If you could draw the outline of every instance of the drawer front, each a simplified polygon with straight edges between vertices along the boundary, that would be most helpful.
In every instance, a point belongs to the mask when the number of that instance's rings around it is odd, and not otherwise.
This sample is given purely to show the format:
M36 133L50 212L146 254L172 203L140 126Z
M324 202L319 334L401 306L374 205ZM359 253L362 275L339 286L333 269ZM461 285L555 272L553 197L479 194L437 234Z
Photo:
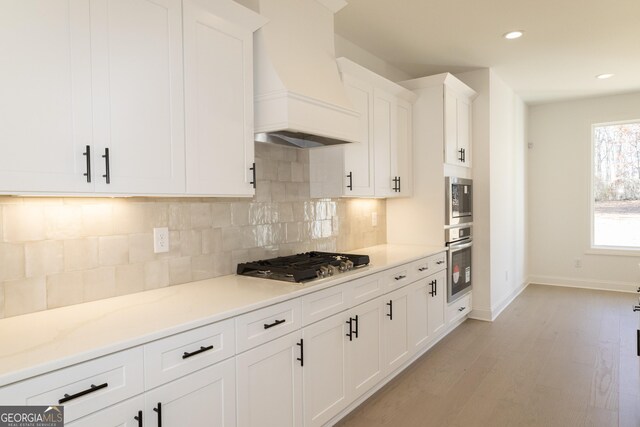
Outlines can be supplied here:
M439 254L433 255L414 262L411 265L411 271L415 274L417 278L422 278L442 270L446 269L446 264L447 254L448 253L444 252Z
M411 267L411 264L406 264L387 271L384 275L383 280L384 284L383 285L386 289L386 291L399 288L404 286L412 282L416 275Z
M301 300L298 298L245 314L236 318L236 344L237 352L239 353L284 335L301 327Z
M472 304L472 293L467 294L456 301L448 305L447 312L447 323L451 323L456 321L467 315L471 312Z
M348 282L336 286L306 295L302 297L302 319L303 325L308 325L315 322L350 308L352 304L351 291L352 287L352 283Z
M11 385L0 389L0 401L4 404L55 405L62 404L65 408L65 421L71 421L119 402L143 392L143 351L141 346L62 369Z
M353 302L352 306L355 306L375 298L381 295L385 292L384 283L384 276L380 274L376 274L355 280L351 283L353 298Z
M216 363L235 354L235 324L233 318L168 337L145 345L144 350L145 388L150 389Z
M447 263L447 252L443 252L438 254L428 257L428 262L429 266L430 274L439 271L446 269Z

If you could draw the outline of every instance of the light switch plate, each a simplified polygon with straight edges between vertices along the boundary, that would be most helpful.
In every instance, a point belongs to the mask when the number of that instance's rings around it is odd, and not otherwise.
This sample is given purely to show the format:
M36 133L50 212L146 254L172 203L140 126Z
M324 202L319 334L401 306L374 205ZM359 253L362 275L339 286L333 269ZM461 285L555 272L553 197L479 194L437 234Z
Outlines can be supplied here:
M153 229L154 233L154 253L164 253L169 252L169 231L167 227Z

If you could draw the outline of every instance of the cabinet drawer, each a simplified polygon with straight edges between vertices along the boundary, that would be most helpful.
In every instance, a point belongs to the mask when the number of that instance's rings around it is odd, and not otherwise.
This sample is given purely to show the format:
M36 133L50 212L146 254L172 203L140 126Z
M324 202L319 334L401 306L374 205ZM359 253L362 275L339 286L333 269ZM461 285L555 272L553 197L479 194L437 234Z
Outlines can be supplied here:
M399 288L408 284L412 282L416 275L412 268L410 264L406 264L392 269L384 273L384 277L380 280L383 280L383 286L386 290L395 289Z
M451 323L456 321L469 314L471 310L472 306L472 293L467 294L456 301L448 305L447 310L447 323Z
M446 269L446 252L444 252L439 254L433 255L414 262L411 265L411 271L416 274L416 278L420 278L425 277L434 273Z
M364 277L356 280L351 283L351 290L353 297L353 302L352 306L355 306L375 298L383 294L385 290L383 285L384 283L383 278L385 277L380 274L375 274L375 275Z
M302 319L303 325L308 325L315 322L347 309L351 308L351 283L348 282L301 297L302 303Z
M430 274L439 271L446 269L447 263L447 252L444 252L428 257L429 272Z
M145 389L150 389L216 363L235 354L235 326L233 318L168 337L148 344L144 346Z
M132 349L120 352L65 368L8 386L0 389L0 400L3 404L30 405L56 405L61 404L65 406L65 421L71 421L119 402L143 392L143 351L141 346Z
M237 352L239 353L284 335L301 327L301 300L298 298L293 300L287 301L245 314L236 318L236 344Z

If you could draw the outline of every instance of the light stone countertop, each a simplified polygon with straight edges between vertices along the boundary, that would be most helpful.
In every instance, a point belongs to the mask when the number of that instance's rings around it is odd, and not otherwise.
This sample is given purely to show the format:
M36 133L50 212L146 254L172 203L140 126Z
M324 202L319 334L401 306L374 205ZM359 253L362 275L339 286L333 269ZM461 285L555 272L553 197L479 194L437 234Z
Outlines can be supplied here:
M369 266L333 277L313 281L306 284L292 284L281 281L231 275L86 303L8 318L0 320L0 386L6 385L54 370L135 346L300 296L447 250L443 247L408 245L379 245L350 252L370 256Z

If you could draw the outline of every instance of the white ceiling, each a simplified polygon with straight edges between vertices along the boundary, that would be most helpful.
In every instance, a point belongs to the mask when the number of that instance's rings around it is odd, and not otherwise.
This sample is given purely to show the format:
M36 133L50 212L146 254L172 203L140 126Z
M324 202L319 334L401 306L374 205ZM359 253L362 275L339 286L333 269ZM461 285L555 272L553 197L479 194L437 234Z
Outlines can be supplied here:
M489 66L529 104L605 94L640 91L640 0L348 0L348 5L336 14L335 32L415 77L447 72L456 73ZM503 33L516 29L524 30L524 37L510 41L502 38ZM599 81L595 75L614 72L614 78Z

